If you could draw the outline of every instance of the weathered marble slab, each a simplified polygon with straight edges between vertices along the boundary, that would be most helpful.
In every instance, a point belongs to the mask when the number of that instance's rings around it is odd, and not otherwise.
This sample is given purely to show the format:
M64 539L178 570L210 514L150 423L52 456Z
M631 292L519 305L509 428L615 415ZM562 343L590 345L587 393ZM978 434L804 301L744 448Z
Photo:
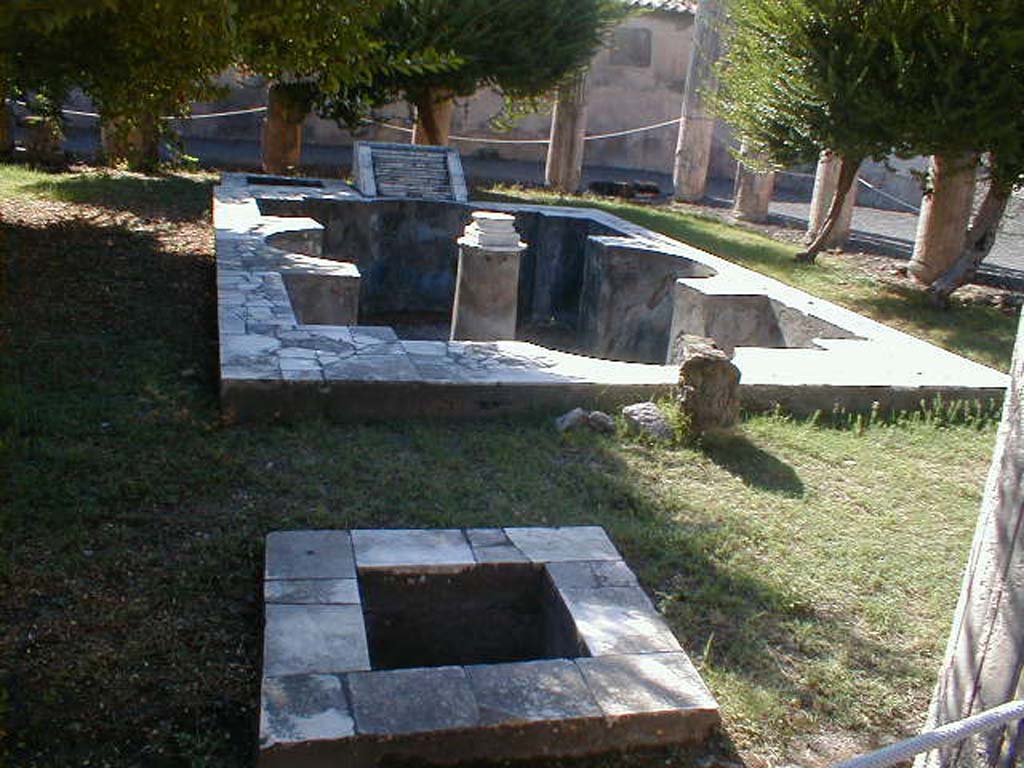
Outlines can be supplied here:
M480 723L484 725L599 717L602 711L593 697L579 670L571 660L558 659L495 665L477 665L465 668L480 712Z
M266 538L265 579L354 579L356 575L351 535L348 531L328 530L312 530L308 531L281 531L270 533Z
M504 529L512 542L530 561L548 563L552 562L618 560L620 556L601 527L593 526L583 526L567 528L533 528L525 527Z
M475 726L479 723L479 712L464 669L460 667L436 667L383 671L349 675L347 679L359 733L390 736L457 729Z
M496 528L492 529L467 529L465 533L472 549L475 560L479 563L491 563L489 564L527 562L528 558L517 549L503 529Z
M362 611L360 605L311 605L269 604L265 607L264 661L264 677L300 674L325 674L370 669L370 662Z
M476 562L465 535L461 530L354 530L352 534L357 565L361 569L394 569L413 568L427 573L430 569L471 566Z
M264 584L264 599L267 604L347 604L356 605L360 603L358 583L354 577L343 579L288 579L266 580Z

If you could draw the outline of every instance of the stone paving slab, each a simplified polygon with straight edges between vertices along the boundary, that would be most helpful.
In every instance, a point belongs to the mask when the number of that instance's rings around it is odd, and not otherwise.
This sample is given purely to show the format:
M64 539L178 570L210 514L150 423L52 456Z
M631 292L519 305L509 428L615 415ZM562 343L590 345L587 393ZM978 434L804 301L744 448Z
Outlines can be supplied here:
M681 651L678 642L645 593L638 587L602 587L589 589L561 589L560 593L575 623L577 631L592 656L601 656L611 654L644 653Z
M388 736L457 729L475 726L479 721L479 711L464 669L460 667L436 667L383 671L348 675L347 679L358 733Z
M624 562L620 560L608 561L552 562L547 565L547 571L553 583L559 590L582 589L591 589L605 587L638 587L637 578Z
M481 724L487 725L581 718L598 718L603 713L589 690L579 670L571 660L560 659L495 665L477 665L465 667L479 710Z
M352 530L356 561L360 569L390 569L415 568L419 571L426 572L439 569L447 569L454 566L460 568L472 566L476 562L465 535L461 530L412 530L393 529L389 530Z
M529 560L512 543L505 531L499 528L491 529L466 529L465 533L477 562L494 564L507 563L527 562Z
M265 608L264 652L263 656L264 676L271 677L299 674L325 674L370 669L370 663L361 605L312 605L268 604Z
M575 663L581 671L603 712L610 717L629 717L638 713L682 709L716 709L718 705L684 652L619 655L577 659Z
M262 688L260 735L261 749L268 749L277 745L329 739L336 739L354 735L355 723L340 678L332 675L295 675L293 676L264 678Z
M264 601L269 604L347 604L358 605L360 601L358 582L354 577L346 579L304 579L266 580L264 584Z
M525 527L504 529L512 542L527 558L534 562L545 562L619 560L620 556L608 538L603 529L597 526L566 528L535 528Z
M269 533L266 540L265 579L334 579L341 578L354 579L356 575L351 536L348 531L324 530L282 531Z

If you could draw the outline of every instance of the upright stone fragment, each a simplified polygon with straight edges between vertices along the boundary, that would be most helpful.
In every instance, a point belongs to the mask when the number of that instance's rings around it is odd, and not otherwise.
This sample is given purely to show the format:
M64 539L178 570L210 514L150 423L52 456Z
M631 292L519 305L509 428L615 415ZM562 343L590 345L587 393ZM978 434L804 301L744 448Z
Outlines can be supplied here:
M741 158L738 162L735 182L733 215L737 220L758 223L767 222L774 186L774 173L770 171L759 171L745 164L742 158L751 157L746 145L741 150Z
M739 388L740 373L727 354L716 346L711 338L681 334L674 342L673 359L680 362L679 397L684 413L688 416L690 429L693 434L702 434L710 430L730 428L739 418L740 403Z
M520 258L527 245L520 241L514 226L515 218L508 214L480 211L473 213L473 221L458 242L460 249L451 327L451 339L484 341L503 340L514 340L516 328Z

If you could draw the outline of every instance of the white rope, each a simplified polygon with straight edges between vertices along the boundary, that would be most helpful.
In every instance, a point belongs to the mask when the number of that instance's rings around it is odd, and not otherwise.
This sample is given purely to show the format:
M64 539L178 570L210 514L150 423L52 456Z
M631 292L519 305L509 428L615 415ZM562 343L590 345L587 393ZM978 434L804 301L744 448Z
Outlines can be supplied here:
M920 213L920 208L904 201L897 197L881 189L858 177L859 182L877 194L896 203L905 207L909 210L915 213Z
M862 185L879 195L896 203L906 208L913 213L921 213L919 208L875 186L858 176L857 181ZM777 171L776 174L802 178L815 178L814 174L800 172L784 171Z
M485 137L454 135L450 135L449 140L471 143L490 144L523 145L545 145L549 143L550 139L505 139ZM679 123L681 118L675 118L654 124L602 134L594 134L585 136L583 141L596 141L620 137L633 134L655 130ZM413 133L413 129L378 120L371 121L378 126L408 134Z
M1024 700L1017 700L955 722L947 724L876 751L836 764L833 768L884 768L908 760L918 754L960 742L974 735L994 729L1014 720L1024 719Z
M212 113L193 114L186 116L162 116L159 118L166 121L187 120L196 120L211 119L266 112L267 106L258 106L260 107L245 108ZM63 114L70 116L97 119L101 117L99 113L69 109L65 108L61 110ZM24 107L28 106L24 101L17 101L18 105Z

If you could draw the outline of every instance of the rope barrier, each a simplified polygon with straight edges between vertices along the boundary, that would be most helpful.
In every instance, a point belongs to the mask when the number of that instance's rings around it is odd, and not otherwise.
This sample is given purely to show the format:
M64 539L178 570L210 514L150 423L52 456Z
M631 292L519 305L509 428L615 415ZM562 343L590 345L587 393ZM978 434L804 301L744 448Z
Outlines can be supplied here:
M258 106L260 107L245 108L212 113L193 114L185 116L161 116L160 120L171 121L213 119L266 112L267 106ZM63 108L60 112L69 116L97 119L101 117L99 113ZM23 108L28 106L24 101L14 102Z
M168 121L211 120L237 117L241 115L255 115L266 112L266 106L250 106L250 108L183 116L165 115L159 119ZM653 131L679 124L682 118L674 119L608 133L595 133L584 137L583 141L599 141ZM478 144L548 144L552 140L545 138L494 138L486 136L469 136L451 135L450 140ZM921 209L904 201L857 176L857 180L873 192L901 206L914 213L921 213ZM405 134L412 134L414 129L380 120L370 120L375 125ZM76 110L60 110L63 114L79 118L99 119L99 113ZM800 178L815 178L813 173L799 173L792 171L777 171L784 176L794 176ZM29 106L23 101L15 101L20 106Z
M873 752L836 764L833 768L885 768L908 760L916 755L963 741L972 736L1004 725L1012 721L1024 718L1024 700L1017 700L994 708L987 711L937 728Z
M471 143L488 144L531 145L545 145L549 143L550 139L505 139L486 137L451 135L448 140ZM596 141L620 137L659 129L679 123L682 118L675 118L654 124L602 134L594 134L585 136L584 141ZM375 125L408 134L413 133L413 129L378 120L372 120Z
M875 186L858 176L857 182L882 197L890 200L904 207L911 212L918 214L920 213L919 207L905 201ZM800 172L784 171L777 171L777 175L783 175L798 178L806 178L811 179L816 178L814 174Z

